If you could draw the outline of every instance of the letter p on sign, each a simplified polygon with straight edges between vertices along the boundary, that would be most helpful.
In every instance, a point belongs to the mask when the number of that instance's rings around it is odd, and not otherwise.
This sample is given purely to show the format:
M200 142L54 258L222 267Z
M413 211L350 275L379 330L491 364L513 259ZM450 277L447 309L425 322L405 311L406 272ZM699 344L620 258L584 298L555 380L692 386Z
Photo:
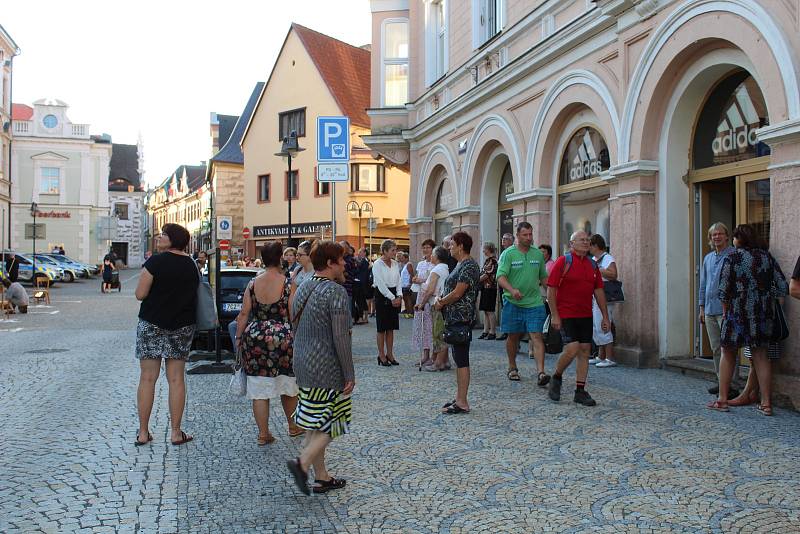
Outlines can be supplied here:
M345 162L349 161L350 148L350 122L348 117L340 116L335 117L317 117L317 161L330 163L337 162Z

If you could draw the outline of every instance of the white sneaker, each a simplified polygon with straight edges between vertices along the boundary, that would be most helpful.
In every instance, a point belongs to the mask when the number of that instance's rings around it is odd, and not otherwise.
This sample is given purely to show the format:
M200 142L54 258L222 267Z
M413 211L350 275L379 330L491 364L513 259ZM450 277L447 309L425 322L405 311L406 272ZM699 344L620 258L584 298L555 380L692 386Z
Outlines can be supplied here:
M617 363L609 359L605 359L607 360L601 360L596 363L596 367L612 367L617 365Z
M595 365L602 360L598 359L600 358L595 357L590 359L589 362L590 365Z

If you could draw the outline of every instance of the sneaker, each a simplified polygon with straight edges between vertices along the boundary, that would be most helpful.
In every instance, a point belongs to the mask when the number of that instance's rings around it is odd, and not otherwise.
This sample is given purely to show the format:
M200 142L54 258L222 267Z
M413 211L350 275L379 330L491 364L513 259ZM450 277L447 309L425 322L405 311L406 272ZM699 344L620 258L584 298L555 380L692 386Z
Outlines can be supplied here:
M596 363L596 367L612 367L617 365L617 363L609 359L599 361Z
M587 391L583 390L576 390L574 396L574 402L586 406L596 406L596 401L591 397Z
M590 365L594 365L601 361L598 357L594 357L588 360Z
M550 399L556 402L560 401L561 388L563 379L562 377L552 376L551 379L548 390L548 395Z

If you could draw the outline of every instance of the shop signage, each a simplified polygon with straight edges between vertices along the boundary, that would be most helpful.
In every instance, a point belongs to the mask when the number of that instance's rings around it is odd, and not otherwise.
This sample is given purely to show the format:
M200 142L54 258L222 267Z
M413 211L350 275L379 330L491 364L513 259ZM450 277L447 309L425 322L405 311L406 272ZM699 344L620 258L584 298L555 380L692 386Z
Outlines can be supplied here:
M715 156L722 156L753 151L758 144L756 131L761 125L761 120L755 106L753 99L749 93L746 83L742 83L734 92L726 106L717 127L717 134L712 143L712 151Z
M67 211L60 212L52 211L46 212L40 211L36 211L36 218L71 218L71 213Z
M604 171L608 169L610 163L608 149L604 138L595 129L586 127L580 130L573 136L567 146L562 162L561 169L560 184L564 185L597 177Z
M325 222L301 223L292 223L292 235L297 236L301 235L306 236L311 236L320 234L324 231L329 232L331 225L329 220ZM268 226L254 226L252 230L254 238L266 238L283 237L288 235L288 225L272 225Z

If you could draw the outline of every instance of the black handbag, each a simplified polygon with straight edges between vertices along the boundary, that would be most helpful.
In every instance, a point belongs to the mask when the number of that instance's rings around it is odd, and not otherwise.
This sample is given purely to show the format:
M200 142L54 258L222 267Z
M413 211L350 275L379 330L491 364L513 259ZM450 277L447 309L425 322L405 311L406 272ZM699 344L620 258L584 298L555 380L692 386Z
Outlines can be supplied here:
M780 304L777 299L773 299L774 307L774 312L773 333L772 331L771 341L776 343L784 340L788 338L790 333L784 313Z
M443 341L449 345L464 345L469 344L472 340L472 332L471 325L467 323L457 323L455 324L445 325L445 329L443 333Z
M545 353L550 354L560 354L563 350L563 339L560 331L550 326L551 315L547 316L543 330L544 334Z
M608 280L604 282L604 290L607 302L624 302L625 299L622 287L622 282L615 280Z

